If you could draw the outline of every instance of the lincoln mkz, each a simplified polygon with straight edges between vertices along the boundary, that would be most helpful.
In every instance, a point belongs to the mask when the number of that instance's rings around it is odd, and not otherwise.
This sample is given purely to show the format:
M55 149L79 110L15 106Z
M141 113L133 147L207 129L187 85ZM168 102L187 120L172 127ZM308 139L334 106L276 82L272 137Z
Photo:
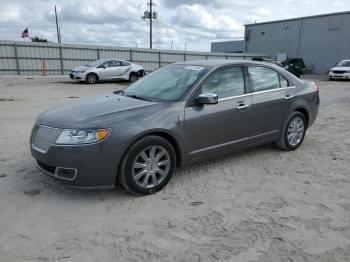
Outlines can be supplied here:
M30 140L31 153L39 169L69 186L83 188L99 188L112 187L119 183L133 194L144 195L157 192L167 184L174 173L177 166L183 166L239 150L273 142L279 148L289 151L297 149L302 143L307 129L314 123L319 107L319 89L315 83L300 80L282 68L272 64L250 61L208 60L176 63L161 68L149 74L126 89L84 98L53 108L39 115L33 128Z

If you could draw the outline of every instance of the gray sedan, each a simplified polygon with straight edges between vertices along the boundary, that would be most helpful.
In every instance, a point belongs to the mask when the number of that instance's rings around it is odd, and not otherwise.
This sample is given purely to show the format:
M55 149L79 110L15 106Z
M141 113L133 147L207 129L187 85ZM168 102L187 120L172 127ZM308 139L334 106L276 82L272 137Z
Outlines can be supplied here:
M319 102L319 90L315 83L302 81L280 67L271 64L249 61L207 60L177 63L160 68L124 90L85 98L51 109L39 115L32 132L30 142L31 152L40 170L72 187L96 188L112 187L120 182L130 193L142 195L157 192L167 184L174 173L177 166L182 166L238 150L272 142L278 147L288 151L297 149L302 143L307 129L314 123L318 112Z

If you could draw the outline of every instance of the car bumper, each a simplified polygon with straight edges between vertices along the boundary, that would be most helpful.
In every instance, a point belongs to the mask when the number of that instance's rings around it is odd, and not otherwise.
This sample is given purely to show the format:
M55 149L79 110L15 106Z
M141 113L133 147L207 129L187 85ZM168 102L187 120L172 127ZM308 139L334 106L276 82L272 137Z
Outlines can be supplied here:
M44 153L36 149L31 146L31 153L36 161L36 166L46 174L60 181L67 186L81 188L110 188L115 186L116 177L118 169L119 161L122 156L122 150L118 150L118 145L117 147L107 141L102 141L104 142L94 144L70 146L52 145L48 151Z
M334 79L350 79L350 73L336 74L331 72L330 74L329 72L329 78Z
M74 72L72 72L69 74L70 78L70 79L75 80L85 80L85 75L82 73Z

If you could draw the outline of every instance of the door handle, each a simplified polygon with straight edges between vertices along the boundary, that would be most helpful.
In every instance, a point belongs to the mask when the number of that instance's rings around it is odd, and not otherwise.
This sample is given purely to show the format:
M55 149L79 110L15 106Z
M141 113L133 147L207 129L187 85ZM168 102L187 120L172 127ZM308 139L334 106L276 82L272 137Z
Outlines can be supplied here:
M295 96L287 95L283 98L286 100L289 100L293 98Z
M241 104L237 106L237 109L241 110L244 109L248 108L250 106L248 105Z

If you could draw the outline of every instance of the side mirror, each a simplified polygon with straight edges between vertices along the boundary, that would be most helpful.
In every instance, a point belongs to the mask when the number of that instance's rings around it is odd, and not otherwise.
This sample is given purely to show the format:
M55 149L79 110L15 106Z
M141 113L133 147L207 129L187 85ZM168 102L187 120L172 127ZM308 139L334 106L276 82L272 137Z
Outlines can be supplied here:
M213 93L207 93L203 94L200 94L196 99L198 103L203 105L206 104L217 104L218 102L218 95Z

